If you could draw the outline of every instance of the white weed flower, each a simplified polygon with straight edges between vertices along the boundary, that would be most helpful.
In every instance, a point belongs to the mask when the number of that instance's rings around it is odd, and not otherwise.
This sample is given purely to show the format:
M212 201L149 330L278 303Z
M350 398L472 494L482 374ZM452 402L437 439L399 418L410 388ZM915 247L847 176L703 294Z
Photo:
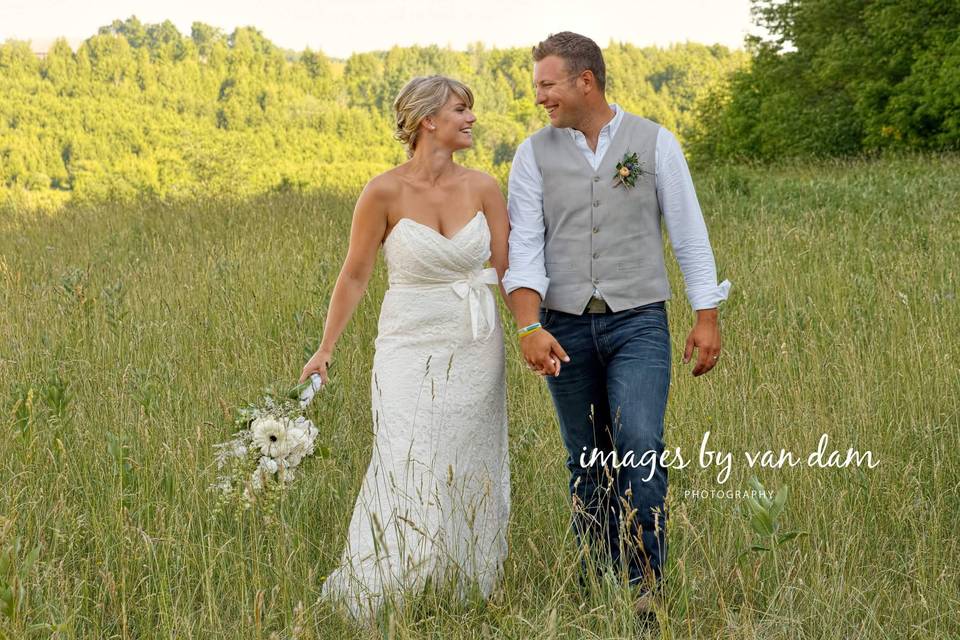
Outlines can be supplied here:
M232 487L231 479L228 477L220 477L218 481L210 485L210 489L218 490L224 493L228 493Z

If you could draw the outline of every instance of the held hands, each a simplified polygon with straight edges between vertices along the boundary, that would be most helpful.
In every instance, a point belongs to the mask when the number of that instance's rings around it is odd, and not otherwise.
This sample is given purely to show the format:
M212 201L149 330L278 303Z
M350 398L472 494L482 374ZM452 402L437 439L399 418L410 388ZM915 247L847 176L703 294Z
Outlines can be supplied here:
M328 381L328 370L332 364L332 351L321 347L315 353L304 366L299 381L300 384L310 378L311 374L315 373L319 373L323 385L326 385Z
M683 359L684 365L689 362L695 348L699 350L696 364L692 372L692 376L700 376L710 371L717 363L721 348L721 341L718 321L717 308L703 309L697 311L697 322L687 337Z
M551 375L558 376L560 372L561 362L570 362L569 357L554 337L547 331L541 328L525 336L520 338L520 346L528 367L532 371L540 375Z

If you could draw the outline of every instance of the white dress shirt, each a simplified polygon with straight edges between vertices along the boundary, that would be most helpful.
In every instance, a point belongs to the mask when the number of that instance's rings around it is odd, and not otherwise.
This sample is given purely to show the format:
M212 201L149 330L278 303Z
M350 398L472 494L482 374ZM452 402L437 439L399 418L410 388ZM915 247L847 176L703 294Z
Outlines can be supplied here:
M715 262L706 227L684 156L676 137L664 127L659 128L655 152L656 192L670 241L685 281L688 300L694 310L714 308L728 296L731 284L727 279L718 285ZM544 299L549 283L544 262L545 229L543 207L543 178L535 159L531 141L528 137L518 147L511 168L508 185L508 210L511 227L509 238L509 265L502 282L507 294L520 287L536 290ZM593 168L597 170L622 119L623 111L615 104L610 104L616 115L599 132L596 152L591 150L583 133L573 128L565 128ZM602 298L602 291L595 288L594 295Z

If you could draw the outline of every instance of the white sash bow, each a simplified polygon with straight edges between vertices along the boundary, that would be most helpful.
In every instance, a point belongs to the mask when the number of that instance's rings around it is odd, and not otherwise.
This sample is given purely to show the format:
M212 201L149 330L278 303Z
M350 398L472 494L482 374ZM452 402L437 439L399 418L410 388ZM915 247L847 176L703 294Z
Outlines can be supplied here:
M453 282L452 287L459 297L468 299L473 339L477 339L479 335L479 325L483 324L487 330L484 339L489 337L494 331L496 316L495 302L493 294L486 286L500 284L496 268L491 267L472 272L468 278Z

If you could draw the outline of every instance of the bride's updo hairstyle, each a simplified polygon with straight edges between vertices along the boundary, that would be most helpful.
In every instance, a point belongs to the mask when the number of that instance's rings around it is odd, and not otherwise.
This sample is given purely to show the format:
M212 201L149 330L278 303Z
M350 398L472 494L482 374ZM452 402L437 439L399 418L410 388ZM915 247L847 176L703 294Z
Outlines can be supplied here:
M452 92L464 100L468 108L472 108L474 103L473 92L460 81L441 75L414 77L401 89L394 102L394 108L396 115L396 128L394 136L406 145L408 158L412 157L417 143L421 121L426 117L436 114L448 100Z

